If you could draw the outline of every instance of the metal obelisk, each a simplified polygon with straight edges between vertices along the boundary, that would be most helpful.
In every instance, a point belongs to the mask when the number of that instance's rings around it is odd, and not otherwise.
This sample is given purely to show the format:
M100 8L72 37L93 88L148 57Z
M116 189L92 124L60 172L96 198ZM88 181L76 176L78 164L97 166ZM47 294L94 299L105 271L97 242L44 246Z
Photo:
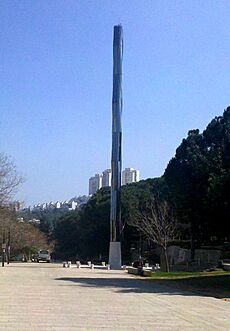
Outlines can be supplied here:
M113 84L112 107L112 144L111 167L112 171L111 192L111 200L110 223L110 239L109 262L111 269L121 269L121 244L120 240L121 234L121 204L120 200L121 192L121 154L122 132L121 124L122 102L122 69L123 47L123 32L121 24L114 27L113 48Z

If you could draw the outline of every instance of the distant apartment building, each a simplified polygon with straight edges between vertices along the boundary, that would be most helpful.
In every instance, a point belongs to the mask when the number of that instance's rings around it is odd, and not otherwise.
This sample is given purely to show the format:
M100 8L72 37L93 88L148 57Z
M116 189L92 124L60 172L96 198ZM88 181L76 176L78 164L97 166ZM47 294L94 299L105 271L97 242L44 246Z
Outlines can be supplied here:
M18 211L23 209L24 207L24 202L20 201L15 201L10 203L9 202L9 207L13 210Z
M89 195L92 195L96 193L102 186L102 176L99 174L95 174L95 176L90 178L89 181Z
M102 176L102 187L107 187L111 186L111 180L112 174L111 169L107 169L103 171Z
M63 202L61 206L61 209L71 210L75 210L78 206L78 202L76 200L75 202L73 198L72 200Z
M136 170L132 168L125 168L122 172L122 185L125 185L131 183L140 181L139 180L139 170Z
M34 205L33 207L29 206L30 207L26 208L30 210L31 211L39 210L37 211L53 210L57 209L64 210L74 210L81 207L82 205L86 204L89 198L88 196L84 195L82 196L76 196L74 197L69 200L61 202L59 201L55 202L43 203Z
M112 173L111 169L107 169L102 172L102 175L98 174L97 174L89 179L89 195L93 195L94 194L102 187L111 187ZM124 168L126 169L122 171L122 185L125 185L129 183L138 182L139 180L139 170L136 170L132 168Z

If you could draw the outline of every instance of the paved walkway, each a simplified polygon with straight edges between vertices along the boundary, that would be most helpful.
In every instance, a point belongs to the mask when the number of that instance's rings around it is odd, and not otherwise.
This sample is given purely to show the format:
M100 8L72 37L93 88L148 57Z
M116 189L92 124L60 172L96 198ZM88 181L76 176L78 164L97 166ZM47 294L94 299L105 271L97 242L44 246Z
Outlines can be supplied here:
M74 330L150 330L154 331L159 330L230 330L230 302L183 292L160 285L151 284L150 282L136 279L120 271L97 270L70 268L63 268L59 264L33 263L17 263L0 269L0 330L10 331L25 330L32 331L61 330L65 331Z

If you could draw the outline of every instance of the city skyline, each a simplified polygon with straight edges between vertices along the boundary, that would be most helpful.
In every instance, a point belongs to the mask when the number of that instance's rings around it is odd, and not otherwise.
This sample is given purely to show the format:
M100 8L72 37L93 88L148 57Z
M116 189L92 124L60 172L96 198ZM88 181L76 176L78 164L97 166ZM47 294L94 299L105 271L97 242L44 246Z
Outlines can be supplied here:
M124 81L123 152L123 168L131 165L136 169L141 169L142 178L157 177L162 175L169 161L174 155L177 147L190 129L198 129L203 130L212 118L221 114L229 104L229 66L228 55L230 50L229 33L224 23L229 21L230 5L227 1L219 2L207 1L201 5L195 1L177 2L164 1L157 4L147 0L143 4L138 1L123 1L94 3L69 1L67 6L65 1L58 0L54 2L42 2L8 1L0 3L0 21L2 48L2 70L1 80L0 151L11 156L18 170L26 179L15 198L31 205L39 201L63 200L76 194L87 194L87 183L89 176L96 169L106 169L110 163L111 135L111 114L112 58L111 43L114 23L121 22L125 31Z
M88 188L89 195L92 195L96 193L100 188L105 187L111 187L112 174L112 170L110 169L105 169L101 174L97 173L89 178L89 190ZM139 182L140 178L140 174L139 170L132 168L126 168L122 170L121 177L121 185L125 185L129 183Z

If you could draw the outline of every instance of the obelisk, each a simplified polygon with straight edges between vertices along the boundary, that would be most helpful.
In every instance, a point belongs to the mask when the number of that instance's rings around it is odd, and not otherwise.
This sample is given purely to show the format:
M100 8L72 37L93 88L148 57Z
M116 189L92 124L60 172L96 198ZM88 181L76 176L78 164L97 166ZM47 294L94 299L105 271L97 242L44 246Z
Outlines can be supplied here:
M122 104L122 69L123 47L123 32L121 24L116 26L114 26L113 47L113 83L112 106L112 144L111 167L112 171L111 190L111 199L110 222L110 239L109 262L111 269L121 269L121 244L120 240L121 234L121 166L122 132L121 124Z

